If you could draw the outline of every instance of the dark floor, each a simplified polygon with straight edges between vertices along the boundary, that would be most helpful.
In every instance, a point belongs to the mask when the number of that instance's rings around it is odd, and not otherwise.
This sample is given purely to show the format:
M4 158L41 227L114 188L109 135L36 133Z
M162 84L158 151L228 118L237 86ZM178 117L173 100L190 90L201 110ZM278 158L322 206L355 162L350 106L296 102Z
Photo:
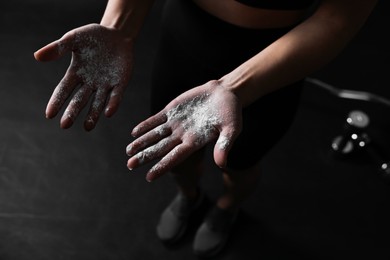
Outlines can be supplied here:
M54 86L62 76L70 60L66 58L50 63L37 63L33 58L32 53L45 44L59 37L69 29L92 22L99 22L106 1L77 1L17 0L0 3L0 99L0 260L105 259L196 259L191 252L191 231L183 243L173 249L164 247L156 238L154 228L160 212L176 192L168 175L149 185L144 179L144 168L129 172L126 167L125 147L130 140L129 129L149 114L147 85L154 51L159 11L162 1L157 1L138 42L134 76L121 108L113 118L100 120L97 128L89 134L83 130L79 121L70 130L60 130L57 120L44 119L44 109ZM383 152L384 160L390 161L389 107L380 104L340 99L311 84L306 84L301 105L292 128L264 160L264 174L256 193L246 202L227 249L218 259L352 259L360 256L366 259L390 259L390 187L378 172L379 164L365 153L346 159L335 159L330 152L330 145L334 137L339 134L348 112L357 109L365 111L371 118L371 125L368 131L374 142ZM388 1L380 1L368 23L344 53L327 67L312 76L336 87L368 91L390 99L388 78L390 66L387 33L384 25L390 22L384 11L390 7ZM202 181L202 186L213 200L221 190L219 177L210 160L209 172Z

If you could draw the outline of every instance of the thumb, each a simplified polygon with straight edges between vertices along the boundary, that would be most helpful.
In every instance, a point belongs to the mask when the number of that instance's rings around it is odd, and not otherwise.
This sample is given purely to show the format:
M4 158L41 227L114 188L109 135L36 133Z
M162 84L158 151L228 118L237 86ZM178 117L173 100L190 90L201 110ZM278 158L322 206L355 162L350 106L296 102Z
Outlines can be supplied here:
M220 134L218 139L214 147L214 160L218 167L223 168L225 168L227 164L227 160L229 152L233 145L233 143L236 137L234 133L226 131L222 131Z
M74 36L73 38L73 33L67 33L60 39L50 43L47 45L38 50L34 53L34 58L38 61L50 61L55 60L61 57L66 53L72 50Z

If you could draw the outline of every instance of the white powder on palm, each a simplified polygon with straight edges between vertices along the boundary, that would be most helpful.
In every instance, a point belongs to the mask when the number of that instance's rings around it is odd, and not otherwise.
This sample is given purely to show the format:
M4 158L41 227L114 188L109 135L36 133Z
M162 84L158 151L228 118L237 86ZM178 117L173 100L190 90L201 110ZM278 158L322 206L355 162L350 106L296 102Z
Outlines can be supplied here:
M81 79L81 88L92 88L93 91L96 91L95 95L95 100L92 104L92 109L98 111L100 107L104 105L106 101L106 96L102 94L104 89L110 89L119 84L123 75L124 71L122 66L125 62L123 58L112 53L107 49L105 43L96 37L88 36L77 34L75 40L75 45L80 48L73 50L72 65L76 70L76 75ZM67 88L57 89L55 96L57 104L62 104L70 93L64 93ZM74 96L72 102L78 105L86 93L78 91ZM78 106L72 108L68 108L65 113L68 117L73 118L76 114L75 109L79 109ZM64 47L62 43L59 43L57 48L60 53L64 52ZM90 117L87 121L91 122L93 121Z
M166 114L167 118L167 122L172 121L180 122L180 123L184 130L194 138L195 146L202 146L216 137L218 133L218 127L221 123L221 119L218 112L211 104L207 94L203 94L177 106L170 110ZM159 153L159 152L167 146L167 139L162 139L161 141L154 145L137 154L138 162L141 164L150 160ZM228 144L228 139L225 137L219 137L219 145L221 149L225 149ZM177 151L175 147L164 159L165 163L170 161ZM162 135L167 131L161 126L153 130ZM152 169L152 171L157 170L160 165L156 164Z
M84 46L75 53L78 57L77 64L78 68L76 74L82 79L83 83L91 87L97 88L102 87L111 87L116 85L120 82L123 71L121 65L125 62L121 61L122 58L114 55L107 50L104 43L93 37L86 37L78 36L75 41Z
M219 113L210 105L210 101L208 98L209 94L203 94L191 100L186 103L181 104L168 111L166 115L168 119L168 121L173 120L180 121L184 129L195 137L195 144L204 144L210 140L215 137L218 131L217 126L221 123Z

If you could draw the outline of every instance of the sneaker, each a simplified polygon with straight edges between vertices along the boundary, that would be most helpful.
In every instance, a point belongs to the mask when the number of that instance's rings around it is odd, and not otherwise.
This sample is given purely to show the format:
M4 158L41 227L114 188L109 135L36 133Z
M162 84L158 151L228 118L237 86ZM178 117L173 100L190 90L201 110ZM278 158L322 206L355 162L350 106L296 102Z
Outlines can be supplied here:
M218 208L219 207L214 206L210 212L205 220L199 228L195 236L193 247L194 252L196 256L203 257L210 257L214 256L220 252L225 246L230 234L233 225L237 217L239 211L232 212Z
M157 231L157 235L162 242L166 244L173 244L180 240L183 236L186 230L189 219L192 213L198 209L202 204L205 198L204 193L200 191L197 199L195 202L189 199L179 192L173 200L167 207L163 212L159 220L156 231Z

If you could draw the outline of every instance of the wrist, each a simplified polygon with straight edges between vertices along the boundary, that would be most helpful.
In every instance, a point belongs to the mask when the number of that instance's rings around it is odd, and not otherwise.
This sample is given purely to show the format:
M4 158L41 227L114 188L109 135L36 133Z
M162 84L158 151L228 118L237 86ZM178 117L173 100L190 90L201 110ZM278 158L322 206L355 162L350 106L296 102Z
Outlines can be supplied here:
M100 25L112 31L114 31L118 33L123 38L128 41L133 41L136 37L137 33L130 30L130 28L127 28L126 23L125 25L124 20L126 18L120 17L112 17L112 16L108 19L109 18L103 19L100 23Z
M126 38L132 40L136 38L143 23L147 14L152 6L153 1L150 0L146 1L138 1L116 0L110 0L108 3L100 24L101 25L108 28L113 29L121 33Z
M249 72L241 70L238 67L237 69L228 74L224 75L223 77L218 80L219 84L235 95L236 95L243 107L247 106L256 100L260 93L256 93L260 90L254 87L256 85L253 81L253 77L251 77Z

